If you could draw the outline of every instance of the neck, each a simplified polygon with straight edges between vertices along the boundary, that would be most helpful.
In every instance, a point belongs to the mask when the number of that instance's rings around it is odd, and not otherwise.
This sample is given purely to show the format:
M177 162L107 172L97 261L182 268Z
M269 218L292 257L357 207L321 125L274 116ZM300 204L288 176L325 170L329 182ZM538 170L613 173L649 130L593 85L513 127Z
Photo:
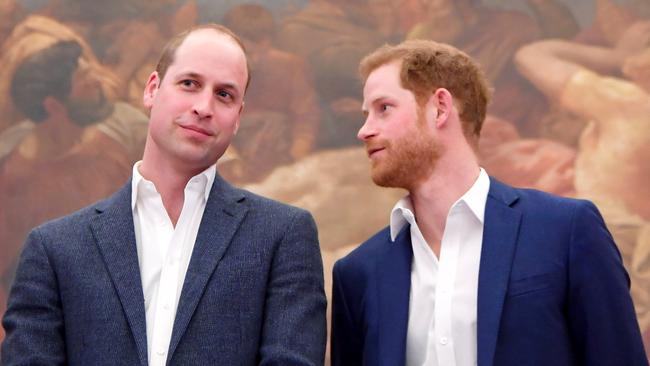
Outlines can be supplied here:
M444 231L448 213L452 205L464 194L468 191L475 182L480 172L480 168L476 156L468 145L466 149L462 148L455 151L448 151L440 157L431 175L425 180L409 190L418 226L425 239L436 255L439 256L440 244Z
M170 162L159 158L160 154L151 154L146 147L151 145L146 143L142 161L139 167L139 171L142 176L153 183L161 196L162 202L169 217L175 227L181 212L184 202L184 190L189 180L194 176L200 173L203 169L178 169L183 164L170 164Z
M41 122L30 136L23 141L19 147L19 153L31 159L39 160L56 158L69 151L79 141L84 129L75 124L66 116L51 116Z

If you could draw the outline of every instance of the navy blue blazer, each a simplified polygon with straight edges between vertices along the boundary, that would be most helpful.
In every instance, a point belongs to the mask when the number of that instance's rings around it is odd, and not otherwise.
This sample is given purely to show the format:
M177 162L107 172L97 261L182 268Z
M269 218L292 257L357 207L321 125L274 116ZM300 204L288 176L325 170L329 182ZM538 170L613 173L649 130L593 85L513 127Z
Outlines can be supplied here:
M485 210L484 230L479 272L477 322L477 366L523 366L604 365L613 366L648 365L629 291L629 278L622 264L620 255L596 207L588 201L561 198L537 191L512 188L492 179ZM408 314L412 252L409 225L402 229L395 242L391 242L388 228L381 231L334 265L331 350L333 365L371 365L404 366L408 318L417 314Z
M323 288L323 271L315 224L310 214L303 210L278 203L232 187L217 175L208 199L180 297L168 354L167 365L323 365L326 336L326 300ZM23 250L3 321L6 335L2 348L2 365L148 365L145 311L131 207L131 183L110 198L66 217L45 224L31 231Z

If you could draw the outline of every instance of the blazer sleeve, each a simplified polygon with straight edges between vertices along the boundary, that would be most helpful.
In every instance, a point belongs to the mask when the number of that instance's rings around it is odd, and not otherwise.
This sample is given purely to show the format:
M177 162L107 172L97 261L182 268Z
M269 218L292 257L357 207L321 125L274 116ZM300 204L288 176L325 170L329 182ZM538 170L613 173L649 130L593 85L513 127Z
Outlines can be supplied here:
M591 202L581 200L574 214L569 253L569 275L568 320L578 359L578 364L591 366L598 365L648 365L641 336L629 290L630 282L619 252L598 210Z
M64 327L61 303L55 273L48 257L43 241L43 237L39 231L35 230L29 234L20 258L15 279L8 300L8 304L2 323L6 334L2 347L2 365L8 366L17 365L62 365L66 363L66 357L64 339Z
M335 262L333 273L332 306L331 359L332 366L361 365L362 361L363 346L356 322L351 309L352 300L345 290L345 284L349 284L352 278L347 277L342 269L342 260Z
M290 220L272 261L266 294L264 319L260 352L260 365L323 365L326 345L326 300L324 289L323 268L315 222L309 213L300 209Z

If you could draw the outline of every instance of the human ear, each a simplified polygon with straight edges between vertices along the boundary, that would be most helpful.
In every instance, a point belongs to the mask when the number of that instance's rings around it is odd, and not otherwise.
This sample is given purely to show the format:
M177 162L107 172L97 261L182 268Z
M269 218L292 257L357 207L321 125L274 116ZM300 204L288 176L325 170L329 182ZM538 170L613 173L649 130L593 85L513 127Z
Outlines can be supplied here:
M159 76L157 71L153 71L149 77L144 90L143 97L143 104L146 109L151 109L157 92L159 88L160 80Z
M453 97L447 89L443 88L438 88L433 92L428 101L427 104L434 108L435 108L436 113L434 117L433 115L436 128L442 128L446 123L452 113L454 108Z
M242 101L242 103L240 107L237 119L235 125L234 132L235 136L240 126L240 121L241 115L244 109L245 104L246 103Z

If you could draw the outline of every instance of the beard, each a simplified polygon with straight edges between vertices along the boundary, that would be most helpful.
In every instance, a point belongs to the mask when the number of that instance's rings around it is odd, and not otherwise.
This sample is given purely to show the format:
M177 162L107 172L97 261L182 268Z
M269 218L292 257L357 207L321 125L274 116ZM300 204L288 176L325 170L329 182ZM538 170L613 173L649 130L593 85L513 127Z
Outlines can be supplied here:
M70 98L64 103L66 107L71 120L77 125L83 127L89 126L102 121L112 114L114 106L105 96L101 90L98 96L92 99L88 98Z
M412 129L409 133L397 140L391 141L380 141L381 146L385 147L385 156L381 159L372 161L371 174L373 182L379 186L385 187L411 189L431 175L441 154L441 147L432 136L426 134L423 128L424 120L418 120L418 128Z

